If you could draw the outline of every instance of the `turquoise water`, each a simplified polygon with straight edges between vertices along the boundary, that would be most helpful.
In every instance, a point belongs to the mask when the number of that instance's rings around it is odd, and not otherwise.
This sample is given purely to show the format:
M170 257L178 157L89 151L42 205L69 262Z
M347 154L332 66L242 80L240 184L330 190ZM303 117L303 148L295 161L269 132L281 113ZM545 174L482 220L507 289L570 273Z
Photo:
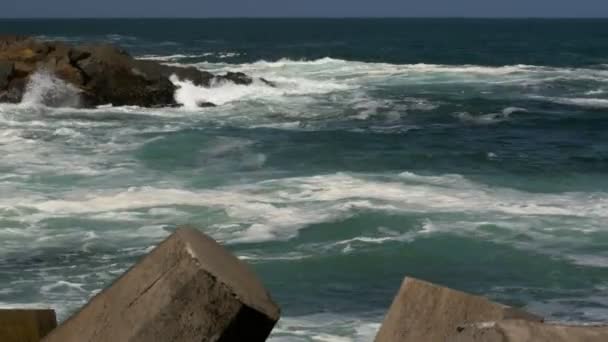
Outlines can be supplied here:
M36 75L22 104L0 106L0 306L53 306L63 320L181 224L195 224L253 265L283 310L283 317L273 334L272 341L371 341L404 275L411 275L522 307L553 320L572 322L606 322L608 313L608 20L394 20L133 20L0 20L0 30L69 41L107 41L120 44L138 57L217 71L241 71L277 82L277 89L256 83L250 87L220 84L208 90L185 84L175 95L185 108L150 109L106 106L91 110L44 107L43 97L66 86L44 74ZM198 99L220 104L215 108L191 108Z

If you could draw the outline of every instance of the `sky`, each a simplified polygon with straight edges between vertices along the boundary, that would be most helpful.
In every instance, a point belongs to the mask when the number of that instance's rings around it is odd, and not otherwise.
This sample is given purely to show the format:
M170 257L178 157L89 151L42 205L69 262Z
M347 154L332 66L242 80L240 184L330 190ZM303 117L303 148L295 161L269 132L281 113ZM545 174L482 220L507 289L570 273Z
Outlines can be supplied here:
M170 0L2 0L2 9L0 17L7 18L54 17L608 17L608 0L299 0Z

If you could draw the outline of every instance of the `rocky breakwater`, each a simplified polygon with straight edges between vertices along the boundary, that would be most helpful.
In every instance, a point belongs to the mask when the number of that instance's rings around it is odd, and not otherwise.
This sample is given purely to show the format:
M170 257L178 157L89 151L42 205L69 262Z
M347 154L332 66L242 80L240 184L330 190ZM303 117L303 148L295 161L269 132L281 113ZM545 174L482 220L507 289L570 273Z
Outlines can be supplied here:
M116 106L130 105L145 107L155 107L178 106L173 95L178 87L170 78L174 77L181 81L189 81L198 86L208 87L217 82L231 82L241 85L250 85L254 80L246 74L229 72L225 74L217 75L191 67L180 67L164 65L154 61L138 60L119 47L106 44L79 45L75 46L56 41L40 41L30 37L14 36L0 36L0 103L20 103L31 86L33 77L41 73L56 78L63 86L63 90L42 94L42 102L49 106L70 106L87 108L110 104ZM213 106L213 103L201 102L199 106ZM260 79L269 86L274 86L271 82Z

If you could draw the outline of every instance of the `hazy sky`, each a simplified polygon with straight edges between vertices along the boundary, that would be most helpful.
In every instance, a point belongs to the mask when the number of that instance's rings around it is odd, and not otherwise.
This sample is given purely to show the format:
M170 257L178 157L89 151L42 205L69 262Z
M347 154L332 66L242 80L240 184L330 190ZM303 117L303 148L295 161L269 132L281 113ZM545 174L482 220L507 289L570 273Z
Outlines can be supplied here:
M289 0L2 0L2 9L0 17L148 17L278 17L284 16L293 17L336 17L401 16L405 17L428 16L485 17L608 17L608 0L303 0L299 1Z

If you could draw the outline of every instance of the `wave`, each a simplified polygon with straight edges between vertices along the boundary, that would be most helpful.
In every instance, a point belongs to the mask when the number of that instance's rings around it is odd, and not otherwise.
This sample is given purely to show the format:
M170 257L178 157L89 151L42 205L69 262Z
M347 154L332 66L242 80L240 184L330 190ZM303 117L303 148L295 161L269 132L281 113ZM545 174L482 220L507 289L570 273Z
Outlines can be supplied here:
M295 60L287 58L282 58L276 61L272 61L260 60L252 63L239 65L232 65L244 68L282 68L293 67L322 66L330 66L332 67L341 66L364 67L382 69L389 71L404 70L427 72L463 72L480 73L501 75L519 72L524 72L546 70L552 70L551 68L528 65L512 65L493 67L495 66L465 65L453 65L431 64L424 63L406 64L376 63L372 62L352 61L327 57L313 60ZM561 69L571 71L574 69Z
M181 59L188 59L208 57L213 55L213 53L204 53L200 54L183 54L161 55L148 55L138 56L137 59L144 60L148 60L164 62L172 62L177 61Z
M590 90L586 92L585 91L585 95L596 95L605 94L607 92L606 89L600 88L602 89L596 89Z
M263 60L240 64L220 63L213 63L206 61L194 63L178 63L174 65L196 66L206 69L214 69L219 68L243 71L247 70L270 69L290 69L297 68L304 69L321 68L332 69L336 72L354 71L358 69L373 73L404 73L408 72L417 73L443 73L504 76L522 74L533 74L551 76L562 76L576 78L590 78L594 79L608 76L608 71L604 68L591 68L557 67L522 64L496 66L467 64L457 65L424 63L398 64L378 62L369 62L353 60L348 60L329 57L323 57L316 60L281 58L275 61ZM241 53L233 52L207 52L209 53L191 54L156 55L145 55L137 58L170 62L188 58L200 58L209 57L228 58L241 56Z
M200 59L211 57L219 59L228 59L238 57L244 54L237 52L223 51L218 52L208 52L193 54L181 54L159 55L151 54L139 56L135 58L142 60L149 60L163 62L167 63L172 62L177 62L181 60L185 60Z
M608 203L608 197L604 194L591 195L584 193L547 194L536 194L500 188L488 188L455 175L437 176L424 176L406 173L387 182L360 175L340 174L273 180L246 185L221 188L212 190L192 191L173 188L136 187L123 191L105 191L92 195L80 193L66 194L64 199L37 200L33 199L0 199L0 209L23 208L35 209L39 215L47 216L94 215L106 212L125 212L176 206L190 206L222 209L228 216L228 221L217 224L235 224L241 228L228 234L220 228L216 232L222 239L234 242L248 242L290 238L296 236L299 229L314 223L327 222L352 216L362 210L402 213L460 213L475 216L482 213L491 217L509 216L524 217L537 216L582 218L587 219L608 220L608 213L603 209Z
M509 120L511 115L515 113L523 113L528 112L525 108L515 107L508 107L503 109L500 113L494 113L479 115L473 115L467 112L454 113L454 116L463 122L468 123L480 125L488 125L500 123Z
M312 339L313 341L334 342L363 342L372 341L380 327L381 316L371 318L348 316L341 314L324 313L303 316L283 317L277 324L268 340L274 342L302 341Z
M171 77L171 80L178 88L175 94L175 100L187 109L198 109L199 103L210 102L217 105L222 105L236 101L259 100L270 100L280 98L291 95L306 95L323 94L335 91L342 91L350 88L346 85L337 83L325 82L319 82L303 79L292 79L277 77L272 79L276 86L271 87L259 80L254 80L253 84L249 85L239 85L226 81L213 83L210 87L197 86L189 81L182 81L175 77Z
M259 60L251 63L237 64L201 62L190 64L175 64L193 66L205 69L218 70L234 70L246 72L268 72L279 71L286 72L298 70L303 73L333 75L368 77L407 75L411 76L430 75L434 74L438 75L455 76L482 77L486 80L491 79L514 82L519 81L554 81L562 79L583 80L592 80L605 81L608 76L608 70L603 69L541 66L521 64L498 66L470 65L472 64L456 65L420 63L408 64L399 64L353 61L328 57L312 60L296 60L285 58L274 61Z
M558 104L575 106L594 109L603 109L608 108L608 99L598 98L582 98L560 97L552 97L534 96L530 96L530 98L552 102Z
M354 255L396 244L406 244L447 234L505 244L558 258L577 265L600 268L605 260L581 255L581 246L588 247L594 231L603 235L608 221L608 195L604 193L533 193L485 185L458 174L424 175L411 172L379 175L336 173L315 176L283 178L197 190L176 181L159 183L155 186L124 188L114 183L93 191L85 186L63 192L31 192L20 185L11 190L0 181L0 192L11 195L0 198L0 223L0 255L17 251L37 251L69 246L70 254L86 260L66 260L66 265L100 263L97 269L88 267L80 272L50 272L35 286L60 312L60 317L66 317L69 311L81 305L83 298L123 271L131 260L149 251L149 247L168 235L175 224L187 223L204 224L206 233L225 243L235 244L240 257L258 263L288 263L307 258L323 258L328 255ZM273 341L290 341L299 336L309 336L313 333L321 339L367 341L377 329L381 314L375 319L312 317L284 317L273 334ZM257 245L241 245L255 242L280 241L296 238L301 230L317 223L338 223L371 213L379 213L408 218L394 223L382 220L382 226L323 235L322 240L307 244L309 237L290 247L265 250ZM240 149L248 141L237 141L229 148ZM82 278L102 280L82 286ZM24 284L7 284L6 288L19 288ZM102 246L112 246L110 256ZM227 151L214 149L213 153L223 154ZM97 227L94 232L82 227ZM368 226L377 221L366 221Z

